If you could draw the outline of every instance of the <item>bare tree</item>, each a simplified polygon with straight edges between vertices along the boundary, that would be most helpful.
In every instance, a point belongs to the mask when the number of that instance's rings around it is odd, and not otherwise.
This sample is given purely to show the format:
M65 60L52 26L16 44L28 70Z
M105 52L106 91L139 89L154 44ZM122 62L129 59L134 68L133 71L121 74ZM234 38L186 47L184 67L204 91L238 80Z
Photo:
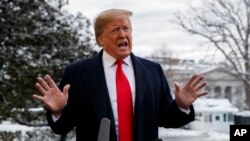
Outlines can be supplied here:
M189 33L203 37L208 42L206 42L214 47L223 54L226 59L229 63L231 67L236 73L238 77L244 81L246 96L246 103L250 108L250 60L249 51L250 37L249 39L250 31L250 0L212 0L208 1L203 1L203 6L199 8L200 7L191 7L189 12L187 12L184 14L179 13L175 15L175 22L183 29Z

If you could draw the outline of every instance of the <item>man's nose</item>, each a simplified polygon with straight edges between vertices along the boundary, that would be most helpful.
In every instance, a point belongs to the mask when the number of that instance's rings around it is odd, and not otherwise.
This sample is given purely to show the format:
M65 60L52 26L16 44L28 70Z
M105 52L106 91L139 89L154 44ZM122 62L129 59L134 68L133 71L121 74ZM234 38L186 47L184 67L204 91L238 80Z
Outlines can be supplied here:
M122 28L119 32L119 37L122 38L126 37L126 33Z

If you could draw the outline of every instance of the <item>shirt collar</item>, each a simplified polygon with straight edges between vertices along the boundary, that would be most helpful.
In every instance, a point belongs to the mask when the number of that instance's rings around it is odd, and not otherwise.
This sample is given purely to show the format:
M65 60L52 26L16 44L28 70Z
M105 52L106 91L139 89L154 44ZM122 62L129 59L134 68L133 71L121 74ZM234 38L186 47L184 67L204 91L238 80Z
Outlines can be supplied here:
M102 56L103 60L103 64L105 68L110 67L112 67L115 63L116 59L110 55L104 50L103 51L103 58ZM126 65L131 66L132 66L132 63L130 55L129 56L124 59L123 59Z

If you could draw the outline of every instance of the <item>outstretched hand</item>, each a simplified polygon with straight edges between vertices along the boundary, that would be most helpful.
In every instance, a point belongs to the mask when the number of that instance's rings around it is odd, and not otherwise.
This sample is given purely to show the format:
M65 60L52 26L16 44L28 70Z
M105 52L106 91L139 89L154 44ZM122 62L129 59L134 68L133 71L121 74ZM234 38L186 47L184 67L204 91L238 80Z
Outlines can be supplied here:
M40 92L43 96L42 96L35 94L34 93L33 98L40 101L44 103L47 108L50 109L55 116L59 116L61 113L62 109L66 106L68 98L68 91L70 86L69 84L65 86L64 85L63 92L59 89L52 78L48 75L46 75L44 79L40 77L38 77L38 82L36 83L36 87Z
M208 91L201 91L204 87L208 85L208 82L204 81L206 82L202 81L205 79L203 75L195 75L197 74L193 75L188 79L184 85L185 86L180 87L179 84L175 83L174 82L175 88L175 92L176 102L179 107L184 109L188 109L188 107L192 105L192 104L196 99L200 97L208 94Z

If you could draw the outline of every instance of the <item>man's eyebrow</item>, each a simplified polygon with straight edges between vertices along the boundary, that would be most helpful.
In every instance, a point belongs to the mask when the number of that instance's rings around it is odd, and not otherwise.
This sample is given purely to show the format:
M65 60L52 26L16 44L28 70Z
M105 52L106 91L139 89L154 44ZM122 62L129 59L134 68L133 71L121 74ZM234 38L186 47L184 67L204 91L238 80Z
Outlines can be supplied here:
M114 27L119 27L130 26L129 24L123 25L119 26L121 25L117 25L113 24L115 25L110 25Z
M117 25L114 25L110 27L116 28L117 27L121 27Z

